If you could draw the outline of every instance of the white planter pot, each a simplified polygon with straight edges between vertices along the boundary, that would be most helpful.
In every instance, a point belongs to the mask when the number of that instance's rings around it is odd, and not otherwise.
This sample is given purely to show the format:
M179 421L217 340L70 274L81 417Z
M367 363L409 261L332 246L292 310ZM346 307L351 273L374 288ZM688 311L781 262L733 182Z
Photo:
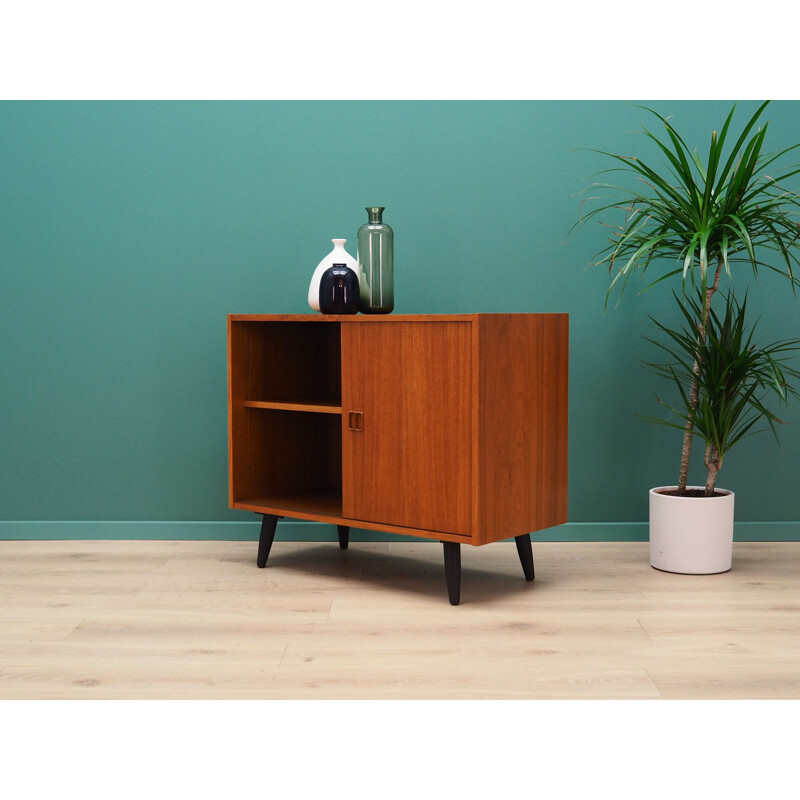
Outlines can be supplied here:
M676 489L672 487L657 487L649 491L650 517L650 562L653 567L663 571L686 574L713 574L731 570L732 556L734 513L734 493L720 489L724 496L707 497L680 497L662 494L661 490Z

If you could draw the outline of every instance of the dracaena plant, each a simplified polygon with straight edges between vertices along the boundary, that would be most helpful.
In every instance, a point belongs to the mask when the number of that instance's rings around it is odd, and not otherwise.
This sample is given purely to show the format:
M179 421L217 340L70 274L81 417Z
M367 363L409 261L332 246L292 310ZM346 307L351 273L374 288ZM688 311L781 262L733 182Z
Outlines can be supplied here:
M660 138L645 128L642 134L655 144L664 161L660 166L651 166L639 158L594 150L613 160L618 165L600 173L620 173L636 179L633 188L597 182L589 189L603 189L607 195L587 197L583 202L600 203L578 219L577 226L595 218L609 230L608 246L595 255L595 264L607 267L610 281L605 304L615 293L620 297L634 272L653 274L645 289L668 279L681 280L683 293L697 291L701 299L693 323L698 346L705 342L710 309L722 275L744 268L757 277L761 267L784 275L793 291L800 282L795 275L798 257L800 195L785 188L785 182L800 172L797 166L781 167L782 158L800 143L773 153L763 151L769 122L756 126L769 101L761 104L736 137L731 131L736 104L731 108L719 132L713 131L706 160L689 147L667 118L650 109L644 109L661 121L666 134ZM693 435L694 415L689 414L684 430L678 493L685 494ZM691 376L686 375L689 407L696 407L703 363L694 362Z
M782 402L800 395L790 381L800 379L800 372L787 364L800 350L800 339L788 339L764 345L754 342L756 323L749 325L746 319L747 297L740 304L731 291L723 296L723 315L709 308L703 341L698 341L696 321L703 313L703 298L675 296L684 324L677 330L651 319L664 336L663 340L648 339L670 357L668 362L645 364L651 371L675 383L677 399L671 402L659 398L659 402L672 413L667 419L647 418L683 430L690 421L693 435L705 442L705 464L708 470L704 495L713 496L718 472L728 451L745 436L768 428L756 426L765 422L777 439L777 426L782 421L766 405L767 397ZM697 388L696 397L692 397L687 389L694 382ZM697 363L703 364L698 374L694 371Z

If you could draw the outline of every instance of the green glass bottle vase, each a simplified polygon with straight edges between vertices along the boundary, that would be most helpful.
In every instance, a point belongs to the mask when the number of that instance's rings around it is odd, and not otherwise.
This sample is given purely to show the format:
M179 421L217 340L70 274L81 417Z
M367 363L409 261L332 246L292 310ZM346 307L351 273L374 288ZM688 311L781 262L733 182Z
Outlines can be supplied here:
M368 222L361 226L357 233L357 254L360 294L359 311L368 314L383 314L390 313L394 307L393 266L393 229L381 220L384 207L366 207L369 217Z

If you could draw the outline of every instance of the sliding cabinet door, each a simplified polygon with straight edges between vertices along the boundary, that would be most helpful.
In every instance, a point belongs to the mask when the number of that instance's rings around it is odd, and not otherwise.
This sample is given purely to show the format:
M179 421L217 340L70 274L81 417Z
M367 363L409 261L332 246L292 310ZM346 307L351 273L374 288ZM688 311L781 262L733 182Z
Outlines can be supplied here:
M470 322L399 322L383 321L342 324L343 498L343 515L348 518L470 536L471 525L472 443L472 342Z

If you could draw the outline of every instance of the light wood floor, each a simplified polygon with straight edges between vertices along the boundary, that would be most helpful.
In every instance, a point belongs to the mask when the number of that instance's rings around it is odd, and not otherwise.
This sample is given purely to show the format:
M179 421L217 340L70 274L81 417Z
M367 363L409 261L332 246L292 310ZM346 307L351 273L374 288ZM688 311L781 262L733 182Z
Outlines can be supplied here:
M800 698L800 543L736 543L732 572L700 577L661 573L648 566L648 543L534 543L536 582L525 583L513 542L462 548L463 574L461 605L454 607L447 602L441 547L438 543L353 543L343 552L336 543L290 543L277 540L265 570L255 567L256 542L90 541L0 541L0 699L91 699L95 698L204 699L519 699Z

